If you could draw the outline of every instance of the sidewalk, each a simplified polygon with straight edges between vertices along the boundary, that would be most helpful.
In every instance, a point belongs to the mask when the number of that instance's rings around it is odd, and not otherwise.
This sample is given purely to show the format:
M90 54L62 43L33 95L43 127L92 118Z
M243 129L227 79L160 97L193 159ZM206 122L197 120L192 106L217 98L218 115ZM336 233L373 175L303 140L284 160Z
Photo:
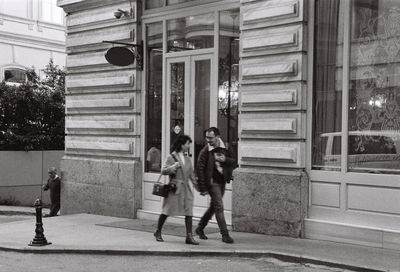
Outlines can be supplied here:
M330 242L305 239L301 239L237 232L232 232L232 236L235 240L234 244L223 244L218 233L210 234L208 241L199 240L200 246L186 245L183 237L163 235L165 243L156 242L152 233L111 227L99 226L99 224L105 224L113 222L126 221L126 218L120 218L87 214L73 214L47 218L43 218L44 235L52 245L40 247L33 247L27 246L35 234L35 217L17 221L0 224L0 250L33 253L68 253L101 254L142 255L173 255L190 256L194 255L213 256L239 256L252 257L269 256L293 262L304 262L327 265L341 268L354 269L358 271L400 271L400 251L382 249ZM0 211L10 210L8 207L0 206ZM23 208L23 212L34 208Z

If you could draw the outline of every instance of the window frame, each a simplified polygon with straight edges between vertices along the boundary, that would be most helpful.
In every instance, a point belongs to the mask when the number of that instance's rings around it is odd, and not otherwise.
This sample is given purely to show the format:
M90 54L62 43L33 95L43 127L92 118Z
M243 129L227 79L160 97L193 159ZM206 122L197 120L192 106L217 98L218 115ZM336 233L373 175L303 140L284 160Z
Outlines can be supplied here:
M27 81L27 77L26 72L28 69L27 67L20 65L15 64L11 64L9 65L5 65L0 67L0 82L6 81L5 80L5 72L12 69L19 70L25 72L25 82ZM12 82L4 82L8 85L19 85L22 83Z
M342 136L342 146L341 153L345 151L346 156L342 155L341 171L331 171L312 169L312 137L313 129L312 124L313 118L312 114L313 106L314 87L313 84L314 72L308 73L307 84L307 112L309 113L307 117L307 136L306 143L307 147L306 162L306 171L308 174L310 182L321 182L331 184L338 184L340 188L339 196L340 206L339 211L344 213L347 209L347 186L351 184L355 186L359 185L364 186L382 186L400 188L400 174L382 173L378 174L363 172L348 172L347 162L348 160L347 148L348 140L348 124L347 115L348 111L349 79L349 69L350 59L344 56L348 56L350 51L350 40L351 0L345 1L347 11L344 17L345 22L349 22L345 26L344 32L343 71L343 80L342 84L345 84L342 91L344 96L342 102L347 103L342 105L346 106L346 110L342 110L342 114L346 113L346 118L342 116ZM314 37L315 5L316 0L310 0L309 13L313 16L309 16L308 33L309 33L308 40L308 71L314 71ZM309 207L313 206L312 201L312 197L309 197L308 203ZM313 195L312 189L310 185L309 190L309 196Z
M58 8L61 9L61 15L64 15L64 16L61 17L61 22L56 22L53 20L48 20L44 19L43 14L43 0L39 1L38 12L39 21L43 23L57 25L64 26L66 21L65 19L65 14L62 8L61 8L56 5L51 5L50 17L53 19L54 13L54 8Z
M144 48L143 52L146 54L147 48L146 25L152 23L161 22L163 25L163 61L162 65L163 69L162 81L163 87L162 93L163 99L162 103L164 104L166 84L165 74L166 68L166 57L182 56L186 54L191 54L191 51L185 52L167 52L167 21L171 19L175 19L187 16L204 14L210 12L214 12L214 47L203 49L197 49L198 52L214 52L214 58L219 60L219 15L220 11L235 9L240 7L240 1L233 2L230 0L217 1L213 0L202 1L202 0L194 2L188 2L168 7L151 9L151 12L145 12L142 18L142 37ZM142 133L141 142L141 153L140 157L145 160L146 156L145 144L146 134L146 113L147 77L148 65L146 55L143 58L143 68L141 86L143 93L141 102L142 106L141 116L141 129ZM145 172L145 166L143 162L142 167L142 171L145 180L156 173ZM214 114L214 118L210 120L212 125L217 124L217 113L210 113ZM162 124L162 139L165 139L165 121ZM164 159L167 153L166 152L165 147L162 147L161 158ZM218 85L218 76L216 76L213 84ZM193 9L193 6L201 6L202 8ZM201 5L198 4L201 1Z

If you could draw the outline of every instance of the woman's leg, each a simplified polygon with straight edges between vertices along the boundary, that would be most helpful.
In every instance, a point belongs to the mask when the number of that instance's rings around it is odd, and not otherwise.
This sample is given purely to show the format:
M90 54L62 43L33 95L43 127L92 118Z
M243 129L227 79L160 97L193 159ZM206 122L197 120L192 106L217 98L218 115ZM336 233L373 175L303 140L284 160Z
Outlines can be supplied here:
M157 231L160 231L161 232L163 225L165 222L168 216L164 214L161 214L159 218L157 227Z
M185 220L186 232L188 234L190 233L191 235L192 231L192 216L185 216Z
M198 245L199 243L195 240L194 239L192 233L192 216L185 216L185 220L186 232L187 234L185 243L188 244Z
M156 241L163 242L164 242L164 241L161 235L161 232L163 225L165 222L168 216L164 214L161 214L159 218L156 233L155 231L154 235L156 239Z

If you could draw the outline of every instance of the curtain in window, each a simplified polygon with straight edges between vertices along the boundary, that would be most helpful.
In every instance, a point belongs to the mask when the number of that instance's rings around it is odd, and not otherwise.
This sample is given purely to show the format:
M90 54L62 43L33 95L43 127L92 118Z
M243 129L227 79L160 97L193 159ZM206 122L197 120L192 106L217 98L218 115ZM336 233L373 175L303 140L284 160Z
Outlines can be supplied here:
M340 141L342 101L342 87L340 74L342 69L341 53L343 46L339 19L340 13L340 0L316 0L315 19L314 74L313 111L313 168L316 169L323 169L340 170L340 152L341 148Z

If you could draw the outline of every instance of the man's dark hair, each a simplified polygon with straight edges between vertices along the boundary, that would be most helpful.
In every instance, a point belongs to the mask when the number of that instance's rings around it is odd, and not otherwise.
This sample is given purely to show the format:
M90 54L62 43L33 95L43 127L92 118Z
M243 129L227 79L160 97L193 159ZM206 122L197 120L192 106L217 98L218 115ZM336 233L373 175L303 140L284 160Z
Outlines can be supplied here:
M186 143L188 140L191 144L192 142L191 138L187 135L179 135L178 137L173 144L172 149L173 151L180 152L182 149L182 145L186 144Z
M211 127L209 128L204 131L204 135L208 132L213 132L215 136L219 136L220 134L220 132L218 128L214 127Z

